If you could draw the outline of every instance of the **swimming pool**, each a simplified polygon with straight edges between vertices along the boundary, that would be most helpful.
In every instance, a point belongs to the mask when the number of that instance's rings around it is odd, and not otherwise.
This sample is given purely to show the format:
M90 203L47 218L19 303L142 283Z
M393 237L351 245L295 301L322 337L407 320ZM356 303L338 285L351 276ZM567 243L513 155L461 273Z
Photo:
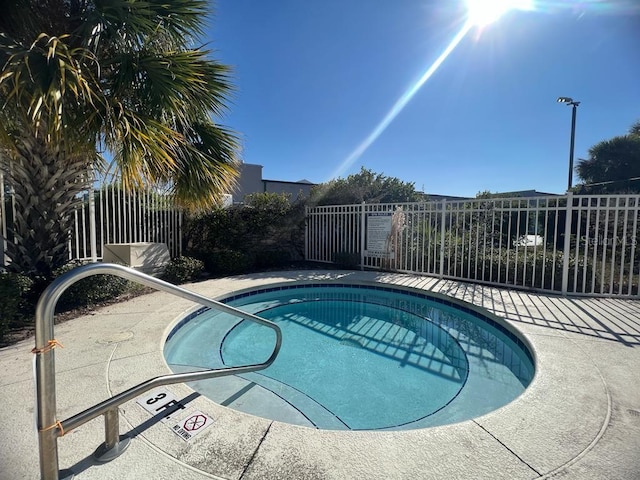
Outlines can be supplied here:
M254 290L225 298L224 302L277 323L283 331L282 349L276 361L267 369L257 372L191 383L195 390L221 404L247 413L295 424L326 429L375 430L421 428L467 420L501 407L516 398L526 389L534 375L534 361L526 342L518 333L487 313L448 298L395 287L329 283L285 285ZM274 344L274 333L265 327L206 309L200 309L179 322L169 334L163 353L172 371L181 372L262 362L270 355Z

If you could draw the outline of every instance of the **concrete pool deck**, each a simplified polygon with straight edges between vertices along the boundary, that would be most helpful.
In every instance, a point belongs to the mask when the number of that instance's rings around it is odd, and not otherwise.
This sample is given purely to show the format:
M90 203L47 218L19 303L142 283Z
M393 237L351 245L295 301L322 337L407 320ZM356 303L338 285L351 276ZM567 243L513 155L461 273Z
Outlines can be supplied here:
M103 419L95 419L58 439L60 469L69 469L80 479L402 479L533 479L540 478L585 479L640 479L640 301L552 296L417 276L375 272L321 271L263 273L210 280L184 287L213 298L251 287L282 282L327 280L381 282L445 294L484 308L518 328L533 345L537 359L537 373L530 387L512 403L474 420L429 429L389 432L325 431L286 424L241 413L216 404L181 383L163 388L186 406L164 422L133 400L120 406L120 433L132 438L128 451L109 463L99 464L90 455L104 440ZM163 342L172 325L195 305L170 294L157 292L107 307L55 327L55 336L65 347L56 349L57 415L61 420L147 379L170 372L162 355ZM0 350L0 419L4 428L0 440L0 480L38 479L38 449L34 419L33 338ZM188 442L172 432L172 426L198 410L214 421Z

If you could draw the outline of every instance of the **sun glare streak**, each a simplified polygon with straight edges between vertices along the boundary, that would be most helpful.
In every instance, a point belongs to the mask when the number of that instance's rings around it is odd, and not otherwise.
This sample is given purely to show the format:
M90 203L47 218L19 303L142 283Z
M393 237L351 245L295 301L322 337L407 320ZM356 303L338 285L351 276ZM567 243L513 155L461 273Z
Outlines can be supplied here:
M417 81L407 89L372 131L348 156L337 168L329 179L337 178L352 166L382 134L399 114L424 84L436 71L472 28L476 28L480 32L489 24L496 21L510 10L551 12L557 10L576 9L578 3L582 10L589 10L598 13L639 13L640 9L636 0L583 0L579 2L572 0L466 0L467 18L466 22L441 54Z
M503 15L512 10L533 10L533 0L466 0L467 12L468 21L479 27L483 27L498 20Z
M416 83L410 86L395 103L389 111L372 131L349 155L336 170L330 178L336 178L350 168L353 164L380 136L414 96L428 79L432 76L444 61L451 53L474 25L471 21L467 21L437 59L431 65L419 79Z

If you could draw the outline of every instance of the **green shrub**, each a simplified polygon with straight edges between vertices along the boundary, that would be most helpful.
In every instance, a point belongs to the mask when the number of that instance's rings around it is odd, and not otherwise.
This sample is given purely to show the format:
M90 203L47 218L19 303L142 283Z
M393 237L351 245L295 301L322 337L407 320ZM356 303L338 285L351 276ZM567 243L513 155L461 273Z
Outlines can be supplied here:
M61 296L57 306L59 310L65 310L92 305L115 298L124 293L134 290L134 284L126 279L112 275L95 275L80 280L68 288ZM82 262L77 261L73 261L53 271L56 278L66 273L83 264Z
M187 254L204 261L206 270L213 274L240 273L253 270L283 266L291 261L304 259L304 204L300 202L291 203L288 195L269 193L261 193L247 196L244 205L237 205L224 209L218 209L199 215L187 217L184 226L184 242Z
M23 323L27 313L25 297L33 283L27 276L15 273L0 273L0 342L11 326L17 326Z
M253 264L253 262L250 256L243 252L227 249L222 249L210 252L209 252L203 260L206 268L209 273L216 274L235 274L247 272Z
M261 269L278 267L286 265L291 260L291 256L289 252L284 250L263 250L265 251L255 252L255 259L254 263L257 268Z
M200 277L204 269L204 262L196 258L185 256L181 256L171 260L171 261L166 267L162 276L163 279L171 283L180 284L196 280Z
M546 289L560 291L562 287L562 273L564 257L563 252L551 249L537 248L521 248L517 251L513 249L498 251L479 251L477 256L474 249L464 251L460 249L457 256L451 255L446 257L444 262L445 274L470 280L489 281L515 285L520 285L531 288ZM592 276L594 269L590 259L576 258L572 255L569 259L569 270L568 287L569 291L583 289L583 274L588 282ZM596 280L596 288L599 288L599 276ZM574 278L574 271L579 272Z
M355 269L360 265L361 257L360 253L356 252L347 252L344 251L340 252L335 252L333 255L333 262L339 267L345 269Z

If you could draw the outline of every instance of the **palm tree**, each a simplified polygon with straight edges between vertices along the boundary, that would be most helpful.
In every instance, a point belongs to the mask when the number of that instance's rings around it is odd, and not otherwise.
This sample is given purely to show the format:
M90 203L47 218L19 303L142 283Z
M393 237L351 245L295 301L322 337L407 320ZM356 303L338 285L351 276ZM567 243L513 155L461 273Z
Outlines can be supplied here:
M196 209L213 205L221 193L228 192L237 175L238 137L211 119L224 113L230 90L227 67L209 58L209 52L196 44L203 32L207 10L207 0L0 0L0 102L0 166L8 177L16 203L15 221L8 252L13 270L48 275L69 258L66 248L72 209L81 199L79 194L91 185L91 169L103 170L108 167L99 152L108 152L114 167L126 188L157 186L168 187L180 205Z
M618 136L598 143L589 149L589 159L580 159L576 167L579 178L586 184L577 190L586 193L636 193L640 192L640 137L640 122L636 122L630 127L628 135Z

